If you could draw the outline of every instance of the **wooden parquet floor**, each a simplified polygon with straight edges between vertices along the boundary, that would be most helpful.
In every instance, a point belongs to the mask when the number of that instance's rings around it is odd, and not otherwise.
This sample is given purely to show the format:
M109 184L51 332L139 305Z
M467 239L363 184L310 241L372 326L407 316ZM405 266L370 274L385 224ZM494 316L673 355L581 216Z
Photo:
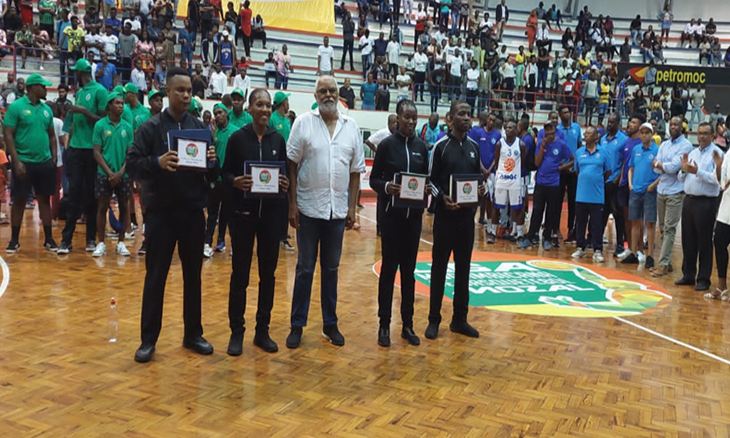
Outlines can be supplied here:
M447 331L452 305L446 303L440 339L410 348L399 338L400 324L393 324L391 349L377 347L377 279L371 268L380 258L374 223L374 204L362 211L362 231L347 231L340 272L339 307L340 327L348 342L342 349L332 346L320 336L321 320L316 275L310 319L301 348L288 351L283 343L287 335L296 253L282 252L277 273L277 290L271 334L281 349L271 356L252 346L252 326L246 336L243 356L234 359L224 354L228 339L227 304L230 256L218 253L203 266L203 319L206 338L217 348L212 356L200 357L182 348L182 281L179 261L174 260L168 283L163 329L154 361L144 366L133 362L133 354L139 343L139 320L145 258L134 255L125 259L111 253L99 261L78 249L63 259L41 250L36 216L27 219L21 237L22 251L14 256L2 255L10 269L9 287L0 300L0 437L430 437L730 437L730 368L727 364L613 318L569 318L530 316L472 307L469 318L483 336L471 340ZM674 287L678 272L658 283L674 296L671 305L662 311L626 320L730 360L730 337L725 330L730 304L703 300L697 291ZM109 298L115 295L119 308L119 341L111 344L106 340ZM422 336L428 310L428 297L416 296L416 330ZM254 321L256 281L249 291L247 320ZM564 247L545 255L567 260L573 248ZM490 251L518 251L509 243L492 244ZM0 229L0 244L6 245L10 229ZM430 240L430 221L427 217L422 238ZM482 234L474 249L488 250ZM77 239L82 240L83 226L77 227ZM430 245L421 243L421 251L430 251ZM675 250L675 266L682 264Z

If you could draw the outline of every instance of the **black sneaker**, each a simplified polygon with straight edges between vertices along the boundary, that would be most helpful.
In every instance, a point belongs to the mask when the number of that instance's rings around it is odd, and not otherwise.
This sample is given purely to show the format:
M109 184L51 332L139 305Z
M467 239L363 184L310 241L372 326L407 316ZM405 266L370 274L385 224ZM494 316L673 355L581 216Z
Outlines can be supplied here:
M401 337L406 340L411 345L416 346L420 345L420 339L415 333L412 327L404 327L402 330Z
M327 340L334 345L338 346L342 346L346 343L344 337L339 331L337 325L331 325L329 326L324 326L322 334Z
M620 262L623 264L637 264L640 262L634 253L631 253L625 258Z
M11 240L8 245L6 249L6 253L11 254L13 254L19 251L20 245L17 241L13 241Z
M464 322L456 323L452 322L450 325L450 331L461 334L468 337L477 338L479 337L479 332L465 321Z
M286 344L287 348L294 349L299 347L301 342L303 330L301 327L292 327L289 335L286 340Z
M232 333L230 337L229 342L227 349L227 354L231 356L240 356L242 353L244 332L239 333Z
M436 339L438 335L439 327L439 325L435 323L429 323L425 332L425 337L429 339Z
M44 242L43 247L47 250L51 252L57 252L58 248L58 247L54 239L49 239Z
M388 347L391 345L390 336L390 332L389 328L383 328L381 327L378 331L378 337L377 344L383 347Z
M137 252L138 255L145 255L147 251L147 249L146 240L145 240Z
M646 269L650 269L654 267L655 266L655 262L652 256L647 256L646 259L645 263L645 267Z
M88 240L86 246L86 252L93 252L96 248L96 241L94 240Z
M68 243L62 241L62 242L56 253L59 255L68 254L72 249L72 245Z
M257 332L252 343L256 346L260 348L264 351L268 353L273 353L278 352L278 345L271 339L269 335L268 330L265 331Z

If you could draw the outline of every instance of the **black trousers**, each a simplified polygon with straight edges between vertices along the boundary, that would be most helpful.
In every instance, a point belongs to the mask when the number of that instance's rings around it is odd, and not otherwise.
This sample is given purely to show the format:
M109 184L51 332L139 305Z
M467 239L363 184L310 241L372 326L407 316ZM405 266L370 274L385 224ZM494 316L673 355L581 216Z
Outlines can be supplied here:
M713 246L712 237L718 203L716 197L709 197L686 195L683 202L681 224L683 257L682 270L684 279L694 279L698 282L710 282L713 264ZM699 272L696 266L699 255Z
M382 216L380 225L382 261L378 289L378 297L380 326L385 328L389 327L391 321L395 276L400 267L401 304L400 309L403 326L413 328L415 281L414 273L422 226L422 214L412 214L408 217L387 213Z
M201 321L201 274L205 227L205 218L202 210L146 210L146 230L147 254L145 258L146 271L143 295L141 325L141 339L143 343L155 344L158 339L162 323L165 286L176 245L181 263L183 278L183 299L184 337L191 338L202 336L203 332Z
M93 149L67 148L65 164L68 181L68 193L64 196L68 198L68 207L66 220L62 235L62 241L71 245L78 219L85 213L87 218L86 225L86 242L95 241L97 232L96 220L97 206L95 195L95 183L97 171L97 164L94 158Z
M216 225L218 225L218 236L217 243L225 241L225 237L228 219L223 209L224 206L223 199L225 192L222 182L215 182L213 189L209 191L209 196L207 212L207 218L205 238L205 244L212 245Z
M728 256L728 247L730 244L730 225L717 221L715 226L714 237L715 256L717 265L718 278L724 279L727 278Z
M417 72L417 70L414 74L414 88L413 101L416 101L420 92L421 101L423 101L423 97L425 86L424 87L426 72Z
M241 32L244 46L245 53L247 58L250 58L250 51L252 39L252 38L253 37L245 35L242 30Z
M132 68L132 58L126 57L121 57L119 62L122 78L125 83L130 81Z
M560 195L561 203L567 192L568 208L568 217L567 224L569 232L575 229L576 213L576 204L577 174L573 173L561 173L560 177L561 197ZM562 213L562 208L560 210Z
M275 273L278 261L280 233L280 221L263 218L252 218L232 211L230 218L230 229L233 252L232 261L232 271L230 281L228 314L231 333L243 333L245 322L244 316L246 307L247 289L249 285L251 265L253 256L254 238L257 242L256 251L258 262L259 281L258 290L258 306L256 316L256 331L266 331L269 327L273 305L275 285Z
M533 196L533 209L530 221L530 226L526 238L531 239L538 235L543 219L543 215L545 218L545 225L543 231L543 240L547 241L551 240L552 234L557 232L559 228L560 210L562 205L561 192L561 188L558 186L535 185Z
M616 179L616 183L611 182L604 184L605 194L605 199L603 213L603 228L605 229L608 219L609 214L613 214L616 233L617 248L622 248L626 238L625 221L623 215L623 209L618 204L618 191L619 187L618 183L618 179Z
M599 204L576 202L576 224L575 228L576 236L576 243L578 248L585 250L587 246L586 233L586 229L588 226L592 247L594 251L602 251L603 235L603 228L602 224L603 216L603 204Z
M354 70L353 53L354 41L345 39L343 42L343 51L340 69L344 70L346 59L347 54L349 53L350 61L350 70Z
M469 296L469 276L474 240L474 211L468 207L461 211L453 212L448 212L438 209L434 217L433 232L434 242L432 252L429 323L439 324L441 320L441 310L446 280L447 269L450 256L453 251L455 270L453 302L454 309L452 321L457 323L466 321L468 312Z
M266 32L264 31L257 31L253 30L252 29L250 38L251 42L251 46L252 45L254 40L259 39L261 40L264 48L266 47Z
M377 100L376 105L376 110L381 111L388 111L390 102L390 92L387 90L384 91L379 89L376 93Z

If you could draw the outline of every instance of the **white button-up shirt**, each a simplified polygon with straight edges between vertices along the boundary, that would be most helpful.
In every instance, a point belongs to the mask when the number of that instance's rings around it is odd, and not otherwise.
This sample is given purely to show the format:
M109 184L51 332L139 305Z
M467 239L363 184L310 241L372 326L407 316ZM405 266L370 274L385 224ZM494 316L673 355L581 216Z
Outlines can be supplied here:
M348 211L348 197L350 173L365 173L365 165L362 134L355 120L340 114L332 137L317 108L300 116L295 121L287 145L287 158L298 165L297 184L297 205L300 212L311 218L327 220L336 219L345 219Z
M714 154L716 153L722 157L724 153L713 143L703 149L699 147L693 149L688 155L688 161L698 167L696 175L683 172L679 173L678 178L680 182L684 182L684 187L686 195L710 197L718 197L721 188L716 173L716 166L714 160Z

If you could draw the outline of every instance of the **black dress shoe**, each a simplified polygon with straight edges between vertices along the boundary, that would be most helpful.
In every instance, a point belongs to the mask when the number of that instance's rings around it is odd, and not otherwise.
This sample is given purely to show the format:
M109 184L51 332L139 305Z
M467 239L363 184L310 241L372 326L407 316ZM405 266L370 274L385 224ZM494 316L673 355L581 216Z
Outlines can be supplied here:
M695 287L696 292L697 291L705 291L709 289L712 283L704 281L698 281Z
M479 332L465 321L461 322L452 322L450 325L450 329L451 331L468 337L477 338L479 337Z
M420 345L420 339L415 333L412 327L404 327L401 333L401 337L406 340L411 345L417 346Z
M383 328L381 327L378 332L378 337L377 344L383 347L388 347L391 345L390 336L390 332L389 328Z
M345 339L338 329L337 325L330 325L323 328L323 335L328 341L334 345L339 346L345 346Z
M438 337L439 325L435 323L429 323L425 332L425 337L429 339L435 339Z
M155 351L155 345L143 343L136 351L134 359L136 362L143 363L149 362L152 358Z
M242 354L243 342L244 333L242 332L240 333L232 333L230 337L228 346L227 350L227 354L231 356L239 356Z
M675 285L682 286L693 286L695 285L695 281L693 279L681 278L681 279L676 281L675 284Z
M214 350L212 345L205 340L202 336L191 338L184 338L183 343L183 347L193 351L201 355L208 355L212 354Z
M294 349L299 347L301 342L303 330L301 327L291 327L291 331L286 340L286 344L287 348Z
M253 341L254 345L260 348L264 351L268 353L274 353L278 351L278 346L270 337L267 330L266 332L257 332L255 336Z

